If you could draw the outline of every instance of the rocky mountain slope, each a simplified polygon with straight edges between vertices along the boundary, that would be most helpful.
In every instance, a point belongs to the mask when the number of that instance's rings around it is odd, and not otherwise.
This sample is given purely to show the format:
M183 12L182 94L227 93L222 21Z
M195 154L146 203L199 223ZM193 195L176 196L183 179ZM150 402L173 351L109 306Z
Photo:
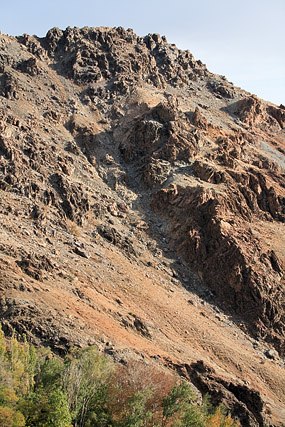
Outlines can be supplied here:
M0 208L1 230L0 251L1 321L7 335L14 328L36 344L48 345L61 355L70 347L94 344L122 364L132 360L144 360L145 364L166 367L189 379L202 394L209 392L214 403L224 402L245 426L284 425L284 348L285 174L285 109L266 102L236 87L222 76L214 75L188 51L182 51L156 34L138 38L129 28L85 28L51 29L45 37L0 35Z

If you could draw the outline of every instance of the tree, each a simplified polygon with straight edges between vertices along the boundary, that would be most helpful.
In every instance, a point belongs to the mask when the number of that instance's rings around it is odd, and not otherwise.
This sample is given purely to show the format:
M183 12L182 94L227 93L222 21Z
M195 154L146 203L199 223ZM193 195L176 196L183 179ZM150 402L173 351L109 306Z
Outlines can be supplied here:
M26 425L24 416L18 411L12 408L3 406L0 406L0 426L3 427L23 427Z
M65 393L62 390L58 389L52 391L48 396L49 413L47 418L50 426L67 427L71 426L71 417L68 406L67 397Z
M178 425L190 427L204 427L205 425L205 418L203 413L200 407L197 405L191 404L189 403L185 405L184 412L181 419L175 424L173 425Z
M11 388L2 386L0 390L0 426L3 427L20 427L25 425L25 419L23 415L17 408L18 397L16 395L15 391Z
M32 392L25 398L21 402L19 406L25 417L27 425L31 427L71 427L71 414L70 416L66 395L61 389L55 389L50 392L43 390L36 392Z
M148 399L152 394L151 390L148 390L144 392L136 392L132 397L129 402L129 411L123 424L127 427L140 427L144 426L151 417L152 416L151 412L146 410L146 404Z
M2 329L1 324L0 327L0 358L3 358L5 356L6 352L6 342L3 330Z
M175 415L176 423L184 416L185 417L188 409L188 417L189 419L191 405L195 398L195 395L191 388L189 384L184 381L183 382L175 384L168 394L164 399L162 405L163 410L162 427L166 426L169 419L172 419Z
M218 406L214 411L213 414L209 415L205 424L206 427L239 427L240 423L234 421L234 420L230 415L226 415L226 410L222 406Z
M143 425L156 426L160 425L162 417L162 403L165 396L171 389L174 385L176 381L176 377L169 373L153 366L148 366L143 362L131 362L125 365L118 366L107 385L107 408L113 423L112 425L123 426L136 414L141 410L141 419L143 419Z
M49 390L54 389L58 387L61 387L62 383L62 378L64 369L64 365L62 361L58 358L54 357L48 358L45 357L44 359L40 361L38 370L39 369L37 381L37 387L42 387Z
M19 411L17 407L19 399L16 392L15 383L19 384L18 381L15 381L15 370L13 365L12 365L9 351L10 351L7 341L4 336L1 326L0 327L0 427L20 427L25 425L25 420L23 414ZM21 376L23 371L21 368Z
M103 408L100 406L105 402L102 398L102 394L104 390L104 385L108 377L111 373L113 369L113 365L109 359L100 355L96 347L91 346L87 348L73 351L71 355L65 359L65 369L63 375L63 387L66 392L70 410L76 426L84 426L88 415L92 408L96 408L101 411Z
M22 396L26 395L32 388L34 384L35 369L37 362L37 357L36 353L35 348L28 343L25 336L23 344L18 341L13 333L12 339L7 347L6 356L10 364L13 381L13 386L17 393Z

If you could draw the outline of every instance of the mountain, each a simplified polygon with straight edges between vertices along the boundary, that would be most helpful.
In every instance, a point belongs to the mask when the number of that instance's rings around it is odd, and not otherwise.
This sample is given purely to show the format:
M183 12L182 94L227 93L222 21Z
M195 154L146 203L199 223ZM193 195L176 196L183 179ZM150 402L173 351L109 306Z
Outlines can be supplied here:
M209 393L214 403L222 402L241 419L244 426L284 425L284 348L285 174L285 107L266 102L233 85L225 77L213 74L188 51L182 51L157 34L137 37L131 29L115 28L68 28L64 31L53 27L43 39L25 34L19 37L0 35L0 207L1 229L0 251L1 297L1 321L6 334L11 334L13 329L37 345L49 346L61 356L71 347L94 344L120 364L140 360L148 366L166 367L192 382L202 394Z

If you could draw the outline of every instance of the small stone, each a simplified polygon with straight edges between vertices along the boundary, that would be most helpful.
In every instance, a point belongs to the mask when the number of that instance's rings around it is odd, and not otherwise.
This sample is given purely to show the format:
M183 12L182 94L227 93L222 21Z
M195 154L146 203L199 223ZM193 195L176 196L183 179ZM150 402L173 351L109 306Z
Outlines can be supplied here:
M76 247L73 250L74 253L80 256L88 259L89 257L90 259L90 255L87 253L88 252L80 248Z
M278 353L277 351L273 349L268 349L270 350L265 351L265 353L264 353L267 358L269 359L276 360L278 357Z

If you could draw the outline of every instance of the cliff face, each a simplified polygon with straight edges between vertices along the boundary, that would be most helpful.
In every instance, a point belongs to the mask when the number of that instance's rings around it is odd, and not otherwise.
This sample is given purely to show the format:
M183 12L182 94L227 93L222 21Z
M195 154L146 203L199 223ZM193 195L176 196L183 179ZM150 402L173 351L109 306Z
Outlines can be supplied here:
M223 399L227 402L239 400L237 414L244 416L244 425L261 425L267 416L275 426L282 422L282 358L284 354L284 317L285 203L284 183L285 153L285 107L267 103L231 84L224 77L212 74L187 51L181 51L156 34L142 38L123 28L68 28L64 31L54 28L42 39L25 35L19 37L0 35L0 122L1 320L7 333L13 328L26 334L31 341L51 346L60 353L74 345L96 344L120 362L139 357L175 369L195 383L197 387ZM200 358L211 367L199 369Z

